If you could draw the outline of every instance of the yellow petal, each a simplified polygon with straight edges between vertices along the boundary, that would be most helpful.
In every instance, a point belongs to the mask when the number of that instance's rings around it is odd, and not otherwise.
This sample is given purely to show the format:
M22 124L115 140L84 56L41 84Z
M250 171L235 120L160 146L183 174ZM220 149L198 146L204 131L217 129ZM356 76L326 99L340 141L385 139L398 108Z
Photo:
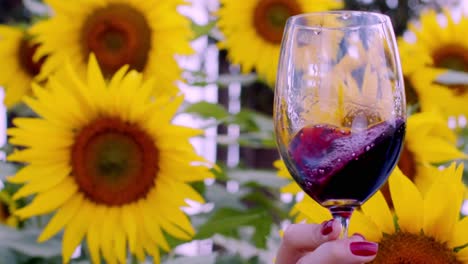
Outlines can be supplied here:
M16 200L20 198L26 197L32 194L49 190L61 182L67 177L69 177L69 173L71 172L71 168L68 166L62 166L62 164L57 164L56 166L50 167L46 173L42 174L35 174L34 180L25 185L16 192L12 198Z
M113 89L117 89L121 86L119 86L122 81L122 80L127 72L129 67L127 66L123 66L113 75L109 83L108 88L111 91L115 90Z
M349 236L355 233L359 233L363 235L367 240L375 242L379 242L382 238L383 234L379 227L373 222L369 216L365 215L359 211L355 211L352 215L350 220L349 229Z
M361 208L365 215L372 219L373 222L378 226L380 231L387 234L391 234L395 232L395 228L392 214L386 202L384 197L380 191L379 191L361 206Z
M106 84L105 80L99 67L98 62L94 54L89 55L88 66L87 79L87 83L89 86L89 92L92 92L95 96L104 95Z
M165 179L161 174L161 179L157 180L157 184L160 184L158 191L163 189L166 191L172 192L172 196L175 202L181 201L185 201L186 199L190 199L204 204L204 198L196 191L192 187L187 184L183 183L178 183ZM155 193L159 196L158 201L163 201L171 196L165 196L159 195L159 191ZM168 174L164 176L169 176Z
M128 241L130 252L135 253L135 246L137 242L137 222L136 217L135 210L137 210L135 204L131 204L124 206L122 210L121 211L121 217L124 230L126 235L128 239Z
M102 226L105 224L103 220L106 215L107 208L103 206L97 206L94 213L94 219L90 224L89 229L87 233L87 243L90 254L91 259L93 264L101 264L101 258L99 252L100 248L101 234Z
M296 194L302 191L302 190L299 185L295 182L292 182L281 188L281 192L283 193L287 193Z
M186 138L188 139L196 136L200 136L204 134L203 130L182 126L181 126L172 125L167 127L160 131L161 132L160 136L177 136L182 138ZM189 144L191 150L193 149L193 145ZM162 142L160 143L164 143L166 142Z
M452 237L448 242L448 246L451 248L459 247L468 243L468 217L464 217L464 218L456 223L454 229L452 233Z
M440 138L434 137L429 137L429 136L425 138L426 142L430 142L430 144L422 144L414 145L412 150L414 153L418 153L419 159L427 161L433 163L440 163L452 160L459 159L467 159L467 155L461 151L457 149L456 145L445 140Z
M61 230L65 225L69 223L71 219L73 219L83 203L83 195L75 195L60 208L49 222L37 240L40 242L47 240Z
M67 163L69 160L69 150L67 149L51 151L47 151L34 149L27 149L19 151L15 151L8 156L6 160L16 162L33 163L40 165L52 164L63 163Z
M195 235L195 230L186 214L180 209L182 208L176 208L165 205L160 203L160 204L159 208L160 212L159 214L155 214L155 216L165 217L166 218L171 222L182 229L182 230L186 232L191 236Z
M129 119L130 109L133 105L132 103L135 99L136 95L140 92L142 83L142 75L136 71L132 70L123 78L120 84L119 92L117 96L120 97L119 101L120 101L119 105L122 105L123 109L124 110L120 112L125 112L125 114ZM143 100L144 103L147 100Z
M87 114L89 119L91 120L95 117L90 114L94 114L97 112L93 112L94 108L93 102L99 102L99 100L105 100L106 96L99 98L93 98L92 93L88 90L90 90L89 84L85 84L83 81L83 78L80 78L70 63L65 63L64 70L63 72L64 76L61 83L69 83L69 89L76 99L80 101L81 108Z
M438 177L431 186L427 192L424 202L424 233L435 238L439 241L444 242L448 241L452 236L455 225L458 219L463 197L463 190L459 188L462 182L455 182L448 177ZM453 167L446 172L455 172L455 168ZM446 201L447 194L450 194L450 202Z
M169 163L161 163L159 172L158 177L171 177L173 180L181 182L189 182L200 181L204 180L208 178L213 178L214 176L207 166L203 165L199 166L194 166L196 165L191 166L187 164L178 164L177 162Z
M414 180L414 182L420 191L424 199L425 195L426 197L427 192L434 181L437 177L440 177L440 172L438 168L429 164L425 163L418 163L416 166L416 174Z
M153 244L148 238L141 242L143 242L143 247L153 258L153 263L160 263L160 253L158 247Z
M139 262L144 262L145 258L144 246L143 245L144 241L149 241L148 234L143 232L145 231L144 230L140 228L139 230L138 228L137 238L138 236L138 241L143 241L142 243L137 243L136 245L135 252L136 250L135 254Z
M118 228L117 222L119 218L119 211L111 207L106 211L107 213L105 217L106 224L102 226L100 238L100 244L102 252L106 262L111 263L117 263L115 252L113 249L114 239L113 233L116 228Z
M152 209L147 206L149 205L145 202L139 202L138 205L139 206L137 210L139 210L138 215L142 217L143 221L144 227L145 232L150 239L154 242L158 244L160 247L166 251L170 251L170 247L161 231L160 225L158 223L157 218L153 219L151 216L146 213L147 212Z
M81 242L88 230L89 225L94 216L94 208L95 208L92 204L87 202L80 209L80 213L76 214L73 220L66 226L63 238L62 247L62 257L64 263L68 263L73 253Z
M389 179L390 192L398 220L398 224L403 231L418 234L421 230L423 226L424 217L424 203L421 195L419 191L416 187L397 167L392 173Z
M172 223L162 216L159 216L156 220L160 225L162 229L172 236L179 239L184 240L190 240L191 238L191 236L177 226Z
M54 75L48 79L47 85L49 89L53 91L55 98L61 98L55 101L54 104L55 109L59 109L62 114L66 115L75 120L77 126L84 124L91 118L87 107L84 107L83 102L79 101L76 95L72 94L70 90L70 85L68 79L66 82L58 80Z
M468 247L464 247L464 248L457 252L456 257L457 255L457 260L461 262L462 263L467 263L468 261Z
M36 175L44 175L50 172L50 167L48 166L38 166L30 165L24 167L17 171L15 175L11 176L8 177L7 180L12 183L16 183L19 184L28 182L37 177Z
M176 96L169 101L164 105L164 115L165 113L168 118L165 120L170 120L177 112L180 106L184 101L184 96L182 95L178 95L180 96Z
M77 186L72 178L67 178L59 184L48 191L43 193L38 194L33 200L32 203L25 207L17 210L14 214L21 218L28 218L32 216L44 214L49 213L54 210L63 205L69 198L75 194L77 190Z
M79 122L72 117L68 115L62 111L56 111L53 105L49 104L45 102L54 102L60 100L60 98L57 98L56 95L49 90L47 90L37 85L32 84L32 87L37 99L33 99L29 97L24 99L25 103L29 106L39 115L53 123L57 124L61 124L69 128L79 126Z
M308 222L313 223L321 223L324 221L329 220L332 218L331 214L328 209L325 208L319 204L307 195L304 195L304 198L298 203L294 206L296 208L295 212L299 212L303 215L307 217ZM292 210L293 214L294 210Z
M117 228L114 231L114 242L115 240L114 247L114 251L118 261L121 263L125 263L126 261L126 254L127 252L126 247L126 243L125 232L117 224Z

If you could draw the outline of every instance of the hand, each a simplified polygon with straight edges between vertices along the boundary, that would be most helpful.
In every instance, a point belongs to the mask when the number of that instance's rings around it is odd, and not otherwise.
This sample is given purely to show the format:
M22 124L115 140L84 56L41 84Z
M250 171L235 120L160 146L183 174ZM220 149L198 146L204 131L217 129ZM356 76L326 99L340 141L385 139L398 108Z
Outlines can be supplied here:
M374 259L377 253L378 246L376 243L365 241L364 237L358 234L345 239L338 239L341 231L341 226L338 220L330 220L320 224L292 224L285 231L282 243L278 252L276 260L276 264L358 264L370 262Z

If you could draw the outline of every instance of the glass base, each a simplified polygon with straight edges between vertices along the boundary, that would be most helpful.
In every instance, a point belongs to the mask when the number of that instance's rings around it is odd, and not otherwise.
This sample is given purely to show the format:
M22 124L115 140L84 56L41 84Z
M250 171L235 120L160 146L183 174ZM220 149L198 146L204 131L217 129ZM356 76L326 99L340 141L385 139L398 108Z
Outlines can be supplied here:
M348 238L348 229L349 221L353 212L355 208L359 207L362 204L359 201L350 199L334 199L332 200L328 200L321 204L330 210L331 215L332 213L333 218L339 220L342 226L342 231L339 238Z

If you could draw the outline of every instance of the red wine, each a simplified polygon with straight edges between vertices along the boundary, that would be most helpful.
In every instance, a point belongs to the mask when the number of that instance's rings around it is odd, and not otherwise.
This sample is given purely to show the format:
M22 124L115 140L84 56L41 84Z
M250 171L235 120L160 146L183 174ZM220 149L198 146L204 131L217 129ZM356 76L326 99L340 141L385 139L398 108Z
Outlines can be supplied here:
M396 120L394 123L383 122L359 132L353 132L328 125L317 125L310 127L305 127L298 132L290 143L287 157L284 157L285 163L292 175L304 191L319 203L324 204L328 201L347 200L361 203L365 201L383 185L397 162L401 150L405 132L405 124L403 120Z

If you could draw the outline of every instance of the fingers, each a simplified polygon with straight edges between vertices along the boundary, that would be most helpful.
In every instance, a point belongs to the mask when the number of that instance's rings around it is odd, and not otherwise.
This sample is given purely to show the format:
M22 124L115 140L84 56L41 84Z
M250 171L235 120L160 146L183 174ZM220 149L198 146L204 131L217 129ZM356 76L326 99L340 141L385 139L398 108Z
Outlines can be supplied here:
M356 235L348 239L336 240L327 242L318 247L316 250L307 254L300 259L296 264L358 264L370 262L374 259L377 253L378 247L376 243L365 241L362 236Z
M282 243L278 252L276 263L287 264L294 264L305 254L316 249L322 244L328 241L337 239L339 237L341 230L341 226L338 220L331 220L325 222L320 225L314 224L291 224L285 231Z

